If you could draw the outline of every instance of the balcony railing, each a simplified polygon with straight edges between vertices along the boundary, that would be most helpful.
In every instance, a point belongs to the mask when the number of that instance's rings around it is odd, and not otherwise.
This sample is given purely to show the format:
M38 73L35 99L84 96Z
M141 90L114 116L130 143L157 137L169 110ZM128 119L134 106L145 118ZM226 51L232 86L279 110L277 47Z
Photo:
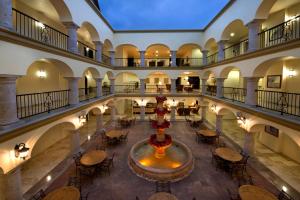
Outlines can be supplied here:
M126 85L115 85L115 93L139 93L140 91L139 85L137 84L128 84Z
M227 59L237 56L241 55L247 52L248 48L248 39L244 40L238 43L228 47L224 49L225 59Z
M280 92L274 91L260 90L256 90L257 92L258 101L257 106L260 107L279 112L282 114L280 115L287 114L293 115L297 116L300 116L300 93L294 93Z
M65 107L69 105L69 90L62 90L58 91L52 91L40 93L23 94L19 95L16 96L17 108L17 115L20 119L51 111L60 108Z
M217 87L213 85L203 85L200 87L205 87L205 94L208 95L212 96L216 96L216 91Z
M166 67L171 66L171 58L146 58L145 60L146 66L151 67Z
M96 50L91 47L90 46L85 44L82 42L78 41L78 50L80 55L93 59L95 59L96 55Z
M97 87L90 87L88 88L79 88L79 101L81 102L86 101L91 99L96 98L97 94Z
M103 86L102 89L102 96L107 96L111 94L111 91L109 86Z
M264 48L287 42L295 39L299 39L300 37L300 16L298 16L293 19L287 21L269 29L261 32L259 34L260 48Z
M215 53L211 55L207 56L207 64L212 64L217 62L218 52Z
M203 59L201 58L191 58L188 57L184 58L177 58L176 61L176 65L179 66L202 66L203 64Z
M13 8L12 10L13 20L13 26L16 33L23 36L46 44L49 45L62 49L67 50L68 35L65 34L59 31L54 28L40 22L32 17Z
M226 99L233 100L231 101L236 101L244 103L245 102L246 92L247 90L244 88L225 87L223 87L223 97Z
M102 62L108 65L111 65L111 58L108 56L104 54L102 54Z
M115 65L121 67L136 67L141 66L140 61L140 59L138 58L115 58Z

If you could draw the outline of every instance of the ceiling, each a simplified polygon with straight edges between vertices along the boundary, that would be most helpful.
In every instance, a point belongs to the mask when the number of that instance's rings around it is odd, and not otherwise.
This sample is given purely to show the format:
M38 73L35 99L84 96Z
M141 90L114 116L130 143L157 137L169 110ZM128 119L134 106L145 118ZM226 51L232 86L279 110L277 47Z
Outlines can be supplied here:
M277 12L278 11L289 7L295 4L300 3L300 0L277 0L273 7L272 8L270 12L271 13Z

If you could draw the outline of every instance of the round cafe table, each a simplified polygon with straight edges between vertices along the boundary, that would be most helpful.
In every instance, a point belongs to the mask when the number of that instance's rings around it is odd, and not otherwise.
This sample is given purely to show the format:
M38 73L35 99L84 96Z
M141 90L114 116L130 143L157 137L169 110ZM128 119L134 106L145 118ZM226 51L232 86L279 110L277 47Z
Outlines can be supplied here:
M253 185L244 185L239 188L239 195L241 199L242 200L276 200L278 199L275 195L264 189Z
M169 193L163 192L159 192L154 194L147 200L178 200L177 197Z
M224 147L220 148L217 148L215 151L216 155L223 159L227 161L234 162L238 162L242 160L243 158L241 154L232 149Z
M43 200L79 200L80 198L80 192L76 187L70 186L65 187L59 188L49 193Z
M104 161L104 160L107 156L106 152L101 150L94 150L90 151L84 154L80 160L80 162L82 165L89 166L93 166L99 164Z
M203 136L206 137L216 137L217 135L216 131L214 130L199 130L198 133Z
M118 138L123 135L123 131L121 130L111 130L107 132L106 131L106 136L110 138Z

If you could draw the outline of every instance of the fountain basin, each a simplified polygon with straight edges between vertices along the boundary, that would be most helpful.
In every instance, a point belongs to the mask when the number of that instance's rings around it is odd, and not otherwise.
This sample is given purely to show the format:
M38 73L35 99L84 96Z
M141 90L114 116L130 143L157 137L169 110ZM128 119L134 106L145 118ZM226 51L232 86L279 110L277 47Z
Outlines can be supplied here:
M156 158L155 153L156 149L149 144L149 140L146 139L142 141L135 144L131 149L129 156L128 162L130 167L132 171L140 177L152 181L168 181L175 182L180 180L188 176L192 172L194 164L194 161L191 150L184 144L176 140L173 140L172 145L165 149L165 156L162 158Z

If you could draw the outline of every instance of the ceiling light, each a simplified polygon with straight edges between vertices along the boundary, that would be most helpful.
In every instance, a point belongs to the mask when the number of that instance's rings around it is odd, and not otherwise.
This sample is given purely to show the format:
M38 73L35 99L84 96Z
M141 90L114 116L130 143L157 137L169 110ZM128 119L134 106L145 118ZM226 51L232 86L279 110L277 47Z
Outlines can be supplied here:
M232 32L231 34L230 32L230 36L233 37L235 36L235 33Z
M16 158L20 157L20 158L25 160L25 159L27 156L29 152L29 148L27 147L26 147L25 143L21 143L14 146L16 147L14 149L15 153L15 157L18 157Z
M159 53L157 49L155 52L155 53Z

